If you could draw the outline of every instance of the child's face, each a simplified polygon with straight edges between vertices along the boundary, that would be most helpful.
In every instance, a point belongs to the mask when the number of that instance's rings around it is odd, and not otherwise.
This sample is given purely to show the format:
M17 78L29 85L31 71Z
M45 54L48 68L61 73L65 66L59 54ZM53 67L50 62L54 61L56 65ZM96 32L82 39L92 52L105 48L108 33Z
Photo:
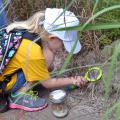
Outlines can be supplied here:
M60 49L63 47L63 43L62 40L61 40L57 37L51 37L49 41L48 42L48 46L50 50L51 50L55 53Z

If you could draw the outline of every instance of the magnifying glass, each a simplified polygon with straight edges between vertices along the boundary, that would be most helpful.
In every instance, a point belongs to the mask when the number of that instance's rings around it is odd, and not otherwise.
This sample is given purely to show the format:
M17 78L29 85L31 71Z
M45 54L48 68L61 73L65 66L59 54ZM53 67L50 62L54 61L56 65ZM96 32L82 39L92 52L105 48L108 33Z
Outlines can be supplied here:
M90 82L94 82L100 80L103 75L102 69L99 67L93 67L89 68L85 74L85 76L84 76L86 80ZM73 90L77 88L77 86L73 85L69 85L68 88L68 90Z
M100 80L103 74L102 69L99 67L91 67L93 68L89 68L87 72L86 71L85 76L86 80L88 80L90 82L94 82Z

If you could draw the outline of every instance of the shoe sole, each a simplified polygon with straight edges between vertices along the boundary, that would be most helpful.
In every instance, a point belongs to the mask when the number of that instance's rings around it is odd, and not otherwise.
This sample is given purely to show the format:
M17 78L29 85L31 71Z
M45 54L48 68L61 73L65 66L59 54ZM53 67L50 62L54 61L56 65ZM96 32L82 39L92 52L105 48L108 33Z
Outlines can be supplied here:
M37 111L42 110L48 106L47 102L44 106L37 108L30 108L23 106L13 103L10 103L9 106L9 108L16 109L22 109L23 110L32 112L33 111Z

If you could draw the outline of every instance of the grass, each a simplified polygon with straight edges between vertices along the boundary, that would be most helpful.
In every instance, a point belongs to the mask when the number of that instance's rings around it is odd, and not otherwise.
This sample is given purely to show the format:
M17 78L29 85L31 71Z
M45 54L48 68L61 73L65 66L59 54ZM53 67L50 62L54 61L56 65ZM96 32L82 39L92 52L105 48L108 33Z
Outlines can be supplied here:
M8 8L7 7L7 11L10 22L18 20L22 20L26 19L30 16L35 12L39 10L43 10L47 7L59 7L57 8L63 7L67 7L71 0L41 0L34 2L34 0L16 0L18 1L11 0L11 2ZM118 6L119 0L100 0L102 1L96 0L91 1L89 0L83 0L85 1L79 0L74 0L74 2L70 7L69 9L72 11L74 11L76 15L77 15L80 20L81 24L85 23L90 17L90 16L92 17L96 12L100 11L105 8L110 6L111 5L117 4ZM91 50L92 48L100 45L97 43L96 42L96 38L94 37L96 36L99 38L102 34L102 33L99 29L99 31L87 31L83 32L86 34L82 34L80 33L81 38L81 42L86 48ZM92 24L97 22L98 23L104 23L109 21L111 23L115 22L119 22L119 14L120 10L118 8L116 11L114 10L110 12L110 11L105 14L104 14L99 17L98 17L94 20L92 20ZM106 34L106 39L109 39L109 35ZM88 34L95 34L94 36ZM96 43L95 46L93 43ZM113 36L114 38L114 35Z

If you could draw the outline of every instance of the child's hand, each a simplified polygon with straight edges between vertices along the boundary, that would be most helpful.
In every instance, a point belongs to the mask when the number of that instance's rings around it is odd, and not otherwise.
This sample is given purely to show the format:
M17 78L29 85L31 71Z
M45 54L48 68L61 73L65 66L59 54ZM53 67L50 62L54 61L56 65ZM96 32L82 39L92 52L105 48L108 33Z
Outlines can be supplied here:
M81 76L75 76L73 79L73 85L75 85L79 87L85 86L88 81L83 77Z

